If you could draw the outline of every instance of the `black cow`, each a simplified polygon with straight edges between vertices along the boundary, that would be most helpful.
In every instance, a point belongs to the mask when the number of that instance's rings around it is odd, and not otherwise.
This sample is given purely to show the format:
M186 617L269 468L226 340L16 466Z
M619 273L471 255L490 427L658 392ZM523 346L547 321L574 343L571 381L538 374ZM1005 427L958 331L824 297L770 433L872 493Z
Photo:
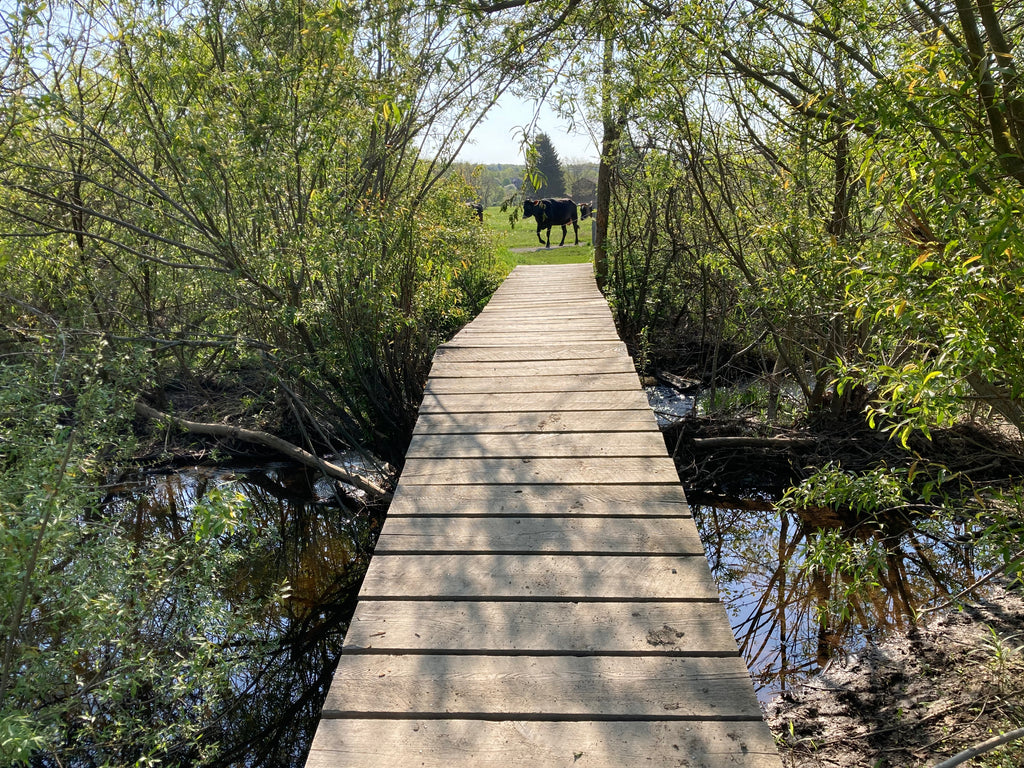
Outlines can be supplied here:
M578 232L578 215L576 202L568 198L561 198L557 199L548 198L541 200L528 200L524 201L523 219L534 216L537 222L538 241L550 248L550 234L552 226L562 226L562 239L559 245L563 246L567 233L566 227L570 223L574 226L575 244L579 245ZM541 235L541 230L547 228L547 243Z
M586 219L592 216L596 212L592 203L582 203L579 205L580 215L580 220Z
M473 210L479 222L483 223L483 208L482 204L478 203L468 203L467 201L466 206Z

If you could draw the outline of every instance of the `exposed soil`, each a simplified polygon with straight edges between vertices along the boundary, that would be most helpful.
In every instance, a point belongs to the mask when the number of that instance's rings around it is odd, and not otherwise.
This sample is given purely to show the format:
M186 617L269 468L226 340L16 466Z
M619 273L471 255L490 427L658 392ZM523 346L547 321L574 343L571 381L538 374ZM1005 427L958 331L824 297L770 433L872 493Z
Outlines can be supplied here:
M893 637L853 655L833 660L820 675L769 705L766 720L778 737L783 761L788 768L831 766L842 768L930 766L998 733L1020 727L1024 721L1024 605L1021 591L998 586L971 605L928 616L906 635ZM1008 766L1024 764L1024 747L1018 742L1000 764Z

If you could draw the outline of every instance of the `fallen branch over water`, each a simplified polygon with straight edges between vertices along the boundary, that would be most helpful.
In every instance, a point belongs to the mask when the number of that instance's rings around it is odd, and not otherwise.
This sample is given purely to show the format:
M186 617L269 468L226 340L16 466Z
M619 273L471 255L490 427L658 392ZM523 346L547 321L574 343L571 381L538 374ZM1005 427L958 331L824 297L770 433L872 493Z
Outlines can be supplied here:
M932 612L945 610L953 605L966 595L1005 572L1010 565L1017 565L1024 556L1024 549L1014 554L1004 563L977 580L957 594L945 602L937 606L931 607L920 611L921 615Z
M320 471L330 478L346 483L376 497L388 500L393 496L385 489L366 477L324 460L305 450L269 433L230 425L189 421L157 410L141 402L136 401L135 412L143 417L171 424L180 429L192 433L239 440L244 442L262 444L297 462Z

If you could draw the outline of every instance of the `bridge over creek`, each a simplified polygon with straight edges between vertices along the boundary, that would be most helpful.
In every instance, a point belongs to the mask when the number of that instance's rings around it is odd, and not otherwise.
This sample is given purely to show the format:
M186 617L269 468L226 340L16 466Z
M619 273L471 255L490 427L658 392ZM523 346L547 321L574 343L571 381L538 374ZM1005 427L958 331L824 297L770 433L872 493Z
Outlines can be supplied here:
M374 553L307 763L308 768L338 767L613 768L660 766L780 768L781 763L730 628L676 472L590 264L516 267L483 312L436 353L405 467Z

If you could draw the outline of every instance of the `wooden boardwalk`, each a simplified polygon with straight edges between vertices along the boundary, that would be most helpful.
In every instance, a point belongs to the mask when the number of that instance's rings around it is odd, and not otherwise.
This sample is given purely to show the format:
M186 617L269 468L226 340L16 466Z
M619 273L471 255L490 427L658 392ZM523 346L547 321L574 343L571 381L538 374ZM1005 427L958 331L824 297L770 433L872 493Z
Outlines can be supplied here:
M370 566L306 766L474 768L629 768L633 766L738 766L780 768L780 761L729 626L672 462L589 265L517 267L477 319L437 352L403 474Z

